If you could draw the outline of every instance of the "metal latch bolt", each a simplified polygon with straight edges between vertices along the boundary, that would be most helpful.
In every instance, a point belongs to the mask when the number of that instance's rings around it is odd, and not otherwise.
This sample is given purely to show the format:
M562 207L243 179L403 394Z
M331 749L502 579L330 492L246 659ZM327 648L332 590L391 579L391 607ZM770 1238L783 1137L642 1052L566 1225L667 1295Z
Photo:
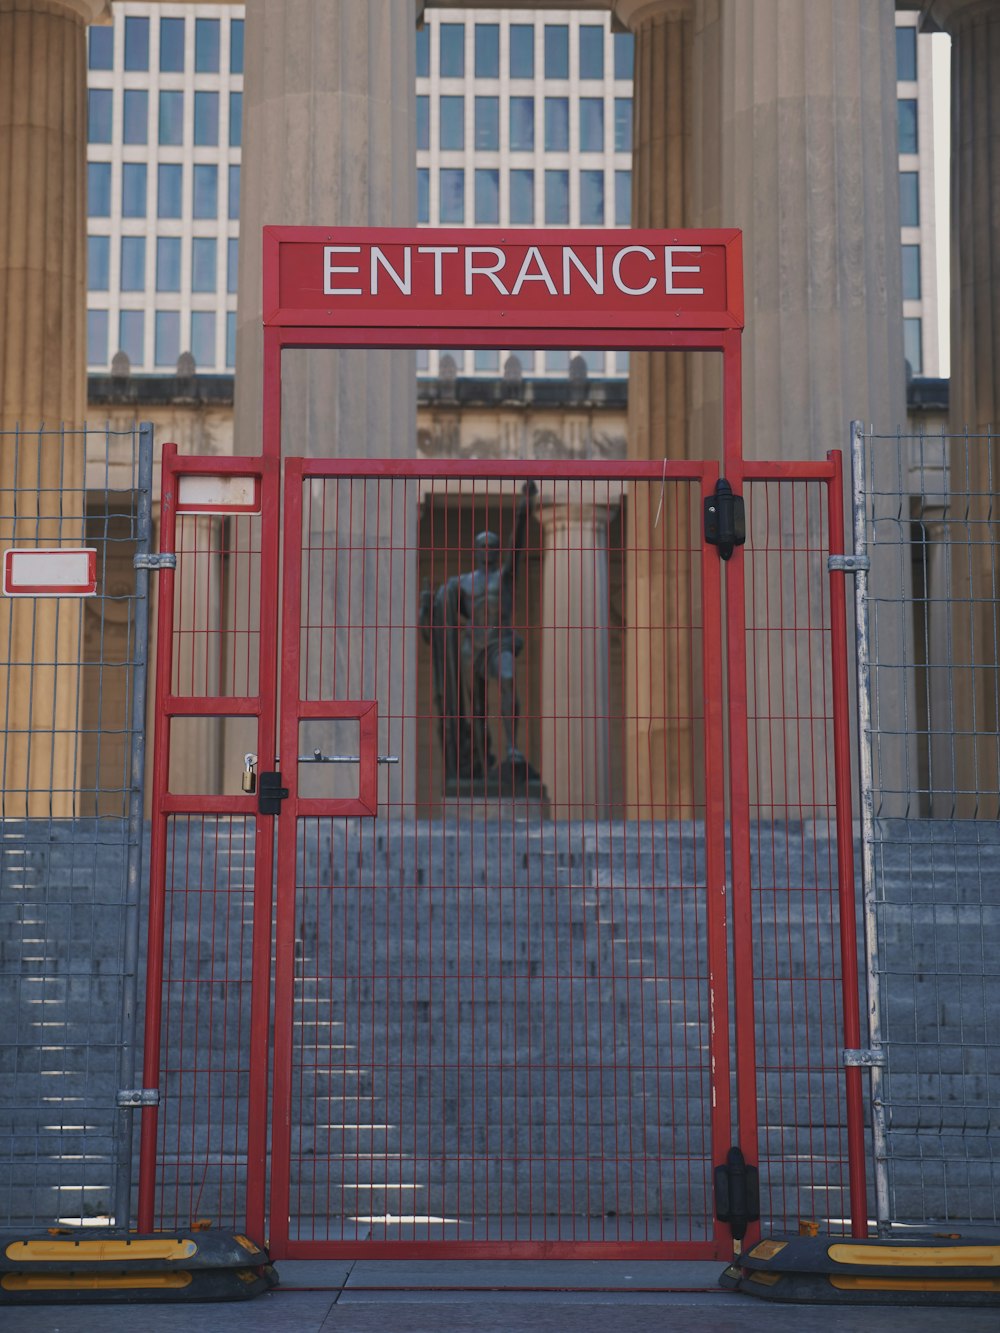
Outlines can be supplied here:
M124 1089L117 1092L116 1099L116 1105L120 1108L133 1108L158 1105L160 1098L159 1089Z
M318 747L310 755L298 755L298 761L302 763L324 763L337 764L360 763L362 758L358 755L344 755L338 754L324 755ZM399 762L399 757L395 755L377 755L378 764L395 764Z

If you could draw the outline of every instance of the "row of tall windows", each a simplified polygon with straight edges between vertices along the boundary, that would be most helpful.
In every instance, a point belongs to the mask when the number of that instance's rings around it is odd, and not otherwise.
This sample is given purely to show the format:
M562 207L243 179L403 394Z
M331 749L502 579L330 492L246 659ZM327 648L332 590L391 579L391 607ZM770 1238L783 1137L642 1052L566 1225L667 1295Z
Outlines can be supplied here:
M183 146L185 142L185 93L181 90L161 90L156 101L156 122L151 132L149 91L145 89L124 89L121 101L121 122L116 136L113 115L113 93L111 89L97 88L88 91L88 142L95 144L109 144L117 139L127 145L147 145L153 137L162 146ZM193 93L192 142L194 146L220 147L220 100L223 95L215 91L206 90ZM242 91L233 91L228 94L228 146L240 148L242 141Z
M121 169L121 217L126 218L146 218L154 208L157 218L178 219L184 215L185 165L178 163L159 163L156 168L155 202L150 199L150 170L145 162L125 162ZM238 163L221 168L213 163L195 163L190 168L187 188L190 192L190 215L197 220L218 219L220 204L220 178L226 193L226 216L235 221L239 216L240 188L240 167ZM112 210L112 163L91 161L88 165L88 216L93 217L110 217Z
M190 291L197 293L214 293L218 287L219 267L219 243L216 237L195 237L191 239L188 275ZM182 288L182 239L175 236L162 236L150 239L151 250L155 245L155 289L159 292L180 292ZM122 236L119 249L119 290L124 291L143 291L146 286L147 237L143 236ZM111 286L111 238L106 235L89 235L88 240L88 289L92 291L109 291ZM226 292L237 292L238 239L234 237L225 238Z
M532 169L515 168L506 172L508 208L505 222L514 225L569 225L571 221L571 182L575 183L579 226L629 225L631 214L631 170L616 170L613 174L613 201L607 198L607 174L604 169L552 170L537 173ZM501 220L501 172L496 168L477 168L468 174L464 168L444 168L437 171L438 197L437 218L432 220L431 175L429 168L417 168L419 223L464 224L471 222L481 225L498 224ZM467 176L472 176L473 194L470 208L467 199ZM539 201L535 178L540 178L543 193Z
M124 309L119 312L116 350L124 351L133 365L142 364L145 358L146 316L149 312L153 314L153 362L158 369L174 369L182 351L191 351L198 366L215 366L217 359L216 343L218 324L218 313L213 310L192 311L186 326L188 335L187 346L182 346L182 313L175 310L158 310L151 312L140 309ZM88 364L104 365L109 359L110 316L107 310L90 309L88 313L87 335L88 345ZM225 312L225 363L228 368L235 366L236 315L234 311Z
M193 22L193 66L195 73L221 73L221 21L215 18L160 17L158 24L158 67L161 73L184 72L187 47L187 25ZM150 71L151 21L149 17L129 16L124 19L124 70L132 72ZM112 70L114 57L114 27L92 27L89 38L89 67L93 70ZM229 73L244 73L244 20L234 18L230 23Z
M541 122L540 146L546 151L569 152L571 139L571 101L565 97L511 96L502 100L506 103L507 147L512 151L534 151L538 145L536 123ZM605 99L601 97L581 97L575 101L576 148L581 152L632 151L632 98L619 96L613 100L610 121L612 140L608 144L606 137ZM473 109L472 146L477 151L499 151L501 147L501 98L477 95L471 99ZM466 97L462 95L443 95L438 98L438 147L443 151L464 151L466 147ZM423 94L417 96L417 150L429 150L431 146L431 97Z
M603 80L610 66L614 78L630 80L633 72L634 40L632 34L613 34L611 61L607 60L607 32L603 25L581 24L577 30L576 73L580 79ZM437 74L443 78L464 78L466 74L466 27L464 23L444 22L437 25ZM509 30L506 72L511 79L532 79L536 77L536 25L511 23ZM568 79L570 75L570 27L566 24L543 24L541 71L545 79ZM472 73L477 79L499 78L501 61L500 25L493 23L474 23ZM429 77L431 70L431 38L435 28L427 25L417 32L416 63L418 77Z

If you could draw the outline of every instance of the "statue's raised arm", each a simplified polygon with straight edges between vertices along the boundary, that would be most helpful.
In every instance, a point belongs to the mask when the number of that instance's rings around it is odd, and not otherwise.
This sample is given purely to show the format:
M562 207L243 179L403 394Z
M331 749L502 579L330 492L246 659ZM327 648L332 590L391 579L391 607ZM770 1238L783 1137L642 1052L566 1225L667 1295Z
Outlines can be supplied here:
M522 499L517 511L510 548L502 569L505 578L512 580L516 575L526 540L528 524L533 507L534 498L537 494L538 488L535 482L529 478L521 487Z

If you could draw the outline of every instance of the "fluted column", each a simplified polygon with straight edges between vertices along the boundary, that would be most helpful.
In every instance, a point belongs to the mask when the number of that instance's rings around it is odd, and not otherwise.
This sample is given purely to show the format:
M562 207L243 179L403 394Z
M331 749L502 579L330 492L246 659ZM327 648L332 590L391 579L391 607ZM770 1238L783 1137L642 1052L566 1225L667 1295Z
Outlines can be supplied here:
M990 0L933 0L924 19L952 34L951 323L952 364L949 420L955 439L951 451L949 512L951 620L949 637L931 648L949 647L953 696L932 721L933 729L949 733L954 755L955 815L993 819L1000 817L1000 618L997 605L1000 474L1000 231L995 199L1000 183L1000 13Z
M106 0L0 0L0 431L82 426L85 406L85 264L86 96L85 24L106 12ZM77 727L82 622L79 603L69 599L12 602L0 598L0 698L8 718L0 748L0 769L4 776L4 812L9 816L74 814L79 761ZM81 544L84 491L84 437L27 438L17 447L8 435L0 443L0 545ZM18 522L11 516L16 489Z
M609 685L610 616L607 532L611 511L606 504L559 502L543 505L537 513L544 533L541 668L542 776L548 791L552 816L558 819L599 819L607 816L610 792Z
M246 59L235 419L235 435L240 451L257 452L261 436L261 228L267 224L379 226L415 225L415 0L248 0L246 16ZM397 804L412 787L414 688L413 628L414 607L413 543L404 552L405 533L395 526L393 556L385 555L390 530L405 506L387 483L378 493L372 486L365 498L327 495L325 546L352 545L350 575L337 586L329 579L323 617L329 625L345 623L336 599L352 590L354 606L395 629L378 632L377 659L362 645L360 629L336 650L344 660L363 659L371 666L370 679L355 681L361 697L378 697L385 745L405 760L386 774L390 804ZM286 352L283 365L283 446L290 455L412 458L416 442L416 388L414 358L409 351ZM313 697L326 697L324 682L309 681ZM370 550L358 546L361 531L367 532Z
M628 505L629 534L626 651L626 764L628 805L633 817L663 816L668 801L689 805L696 777L690 763L668 768L668 755L692 755L687 721L665 717L662 700L677 697L676 673L691 656L680 644L668 645L666 633L649 633L649 608L663 609L662 624L690 625L690 583L677 579L665 547L686 548L685 535L653 523L659 498L648 486L632 487ZM693 119L692 59L694 30L693 0L616 0L615 15L635 33L632 223L635 227L682 227L690 224ZM691 453L689 380L694 366L688 353L633 352L630 365L628 433L628 457L643 460L688 457ZM689 719L695 710L688 706L680 711ZM690 679L682 683L689 696Z

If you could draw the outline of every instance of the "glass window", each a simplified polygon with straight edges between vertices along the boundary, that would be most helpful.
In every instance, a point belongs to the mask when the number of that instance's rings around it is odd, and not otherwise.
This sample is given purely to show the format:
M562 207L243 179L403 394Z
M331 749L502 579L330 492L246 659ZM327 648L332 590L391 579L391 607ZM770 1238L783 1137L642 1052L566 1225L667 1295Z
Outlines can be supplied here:
M214 311L195 311L191 317L191 334L190 349L198 367L213 367L216 359L215 346L215 333L216 317Z
M902 226L918 226L920 220L919 197L919 178L917 172L899 172L900 222Z
M185 36L184 29L185 21L183 17L162 17L160 21L160 36L159 67L161 72L182 72L184 67L184 44Z
M88 236L88 251L87 262L88 290L95 291L105 291L109 289L110 249L110 241L108 236Z
M628 374L629 370L629 351L618 350L616 353L616 369L619 374Z
M154 357L155 365L159 367L165 366L176 367L180 352L179 342L180 316L178 311L155 311L155 341Z
M217 146L219 137L219 97L217 92L199 91L194 93L194 144L200 146Z
M427 150L430 146L429 110L429 97L426 95L418 95L416 99L416 145L418 150Z
M416 30L416 73L418 77L429 77L429 59L430 47L429 38L430 30L426 23L423 27Z
M474 352L474 368L478 373L491 372L496 373L499 369L499 351L492 349L479 349Z
M545 170L545 225L569 224L569 189L568 172L564 170Z
M183 141L183 92L171 90L159 92L159 125L158 138L161 145L179 146Z
M226 316L226 368L235 368L236 352L236 340L237 336L236 311L227 311Z
M615 151L631 152L632 148L632 98L616 98L614 105L615 120L614 131L615 140L614 145Z
M544 28L544 73L546 78L567 79L569 74L569 53L568 26L564 24L546 24Z
M156 268L156 290L163 292L175 292L180 291L181 242L179 237L160 237L157 241Z
M216 288L217 250L215 237L195 237L192 242L192 292L214 292Z
M123 141L127 144L146 144L148 140L148 90L128 89L124 91L123 104Z
M88 93L88 143L110 143L112 138L112 101L113 95L111 89L91 89Z
M589 373L604 375L605 370L606 360L606 353L603 351L596 351L591 349L582 354Z
M245 25L243 19L232 19L230 26L230 72L236 74L244 74L244 35Z
M580 225L592 225L603 226L605 219L605 203L604 174L603 170L580 170Z
M133 366L140 365L144 359L144 312L140 310L122 310L119 316L119 349L125 352Z
M88 365L95 366L106 366L108 359L108 312L104 310L87 310L87 357Z
M546 97L544 102L545 130L544 148L548 151L567 151L569 146L569 99Z
M110 217L111 167L109 163L92 163L88 164L88 216Z
M615 174L615 226L629 226L631 222L631 170L617 170Z
M144 217L146 213L147 169L145 163L124 163L122 169L122 217Z
M464 96L441 96L440 101L440 146L442 150L464 150Z
M126 17L125 22L124 57L124 68L128 71L144 71L149 69L149 19L144 17Z
M534 101L533 97L511 96L509 103L510 150L515 151L532 151L535 145L534 122Z
M909 365L912 374L917 375L922 374L922 320L918 317L908 317L903 319L904 331L904 356Z
M229 166L228 173L228 219L233 220L238 220L240 212L240 195L241 173L240 165L234 164Z
M193 216L197 219L216 218L218 214L218 175L217 166L210 164L195 164L193 172Z
M510 78L534 78L534 27L530 24L512 24L509 29L510 51Z
M579 28L579 75L581 79L604 79L604 27L587 24Z
M475 56L475 76L482 78L497 78L499 74L499 25L476 23L474 30Z
M921 299L920 248L919 244L903 244L902 249L902 293L904 299Z
M465 28L463 23L441 23L440 28L440 68L439 72L441 77L464 77L464 52Z
M633 79L634 57L634 35L630 33L614 33L614 79L629 80Z
M232 294L238 291L238 237L229 237L227 243L227 291Z
M178 164L159 164L157 191L158 198L157 215L161 218L180 218L182 213L182 167Z
M120 279L120 287L122 291L142 291L145 286L145 238L140 236L123 236L121 240Z
M429 223L430 219L429 184L429 168L417 168L417 193L418 223Z
M499 149L499 97L475 97L475 147L482 150L495 151Z
M195 72L214 73L219 72L220 58L219 54L220 42L220 23L218 19L198 18L195 22Z
M495 169L475 169L475 223L480 224L495 224L499 222L499 172Z
M604 103L602 98L588 97L581 97L579 101L580 131L580 151L604 152Z
M545 353L545 360L546 370L552 373L558 373L567 374L569 366L569 354L568 350L558 349L550 350Z
M525 169L515 169L510 172L510 220L512 224L529 225L534 224L534 171Z
M416 368L418 373L429 371L429 353L428 349L417 349L416 354Z
M898 152L903 153L916 153L918 149L917 114L917 103L915 99L899 99L897 103L898 111Z
M229 147L240 147L242 143L242 105L243 95L241 91L230 92L229 99Z
M113 42L114 30L110 27L90 27L89 32L89 68L93 70L111 70L113 66Z
M464 224L464 170L444 168L439 173L440 198L439 213L440 223L453 223Z
M897 79L901 81L914 81L917 77L917 35L916 28L912 26L897 26L896 31L896 45Z

